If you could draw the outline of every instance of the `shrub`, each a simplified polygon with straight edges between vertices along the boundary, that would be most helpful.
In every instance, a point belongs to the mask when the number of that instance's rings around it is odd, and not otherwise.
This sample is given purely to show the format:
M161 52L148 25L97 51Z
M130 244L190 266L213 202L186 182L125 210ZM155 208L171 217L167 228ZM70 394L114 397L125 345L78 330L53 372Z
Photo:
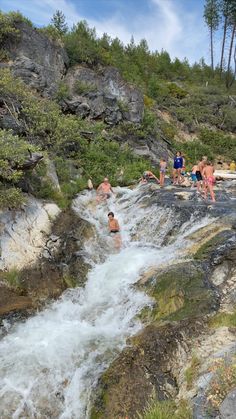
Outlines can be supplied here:
M236 156L236 137L233 137L229 135L225 135L225 134L219 131L215 131L208 129L202 129L200 132L200 140L205 144L216 154L222 154L228 157L228 158L232 158L232 156Z
M236 310L232 313L224 313L224 312L216 314L216 315L212 317L209 321L209 326L213 328L216 328L224 326L231 327L236 327Z
M10 131L0 130L0 176L2 180L9 181L18 181L22 177L23 173L19 169L21 165L25 160L28 155L28 150L34 151L34 147L24 140L19 138L18 136L14 136Z
M141 419L190 419L192 418L192 414L187 402L186 402L182 400L179 404L179 406L176 405L174 401L170 400L158 401L153 400L149 405L145 411L143 415L139 415L137 416Z
M22 288L22 280L20 272L16 269L11 269L10 271L6 272L4 272L4 278L7 284L12 288L17 291L21 290Z
M87 83L79 80L76 80L73 87L74 87L74 89L75 93L83 95L84 94L91 92L98 90L97 89L96 85L91 83Z
M175 83L169 83L167 86L170 96L180 99L181 99L185 98L188 94L188 92L183 89Z
M195 355L192 356L192 357L190 366L185 370L185 376L187 384L187 390L190 390L192 387L194 381L197 377L200 365L200 361L198 357Z
M10 187L12 188L0 188L0 209L14 208L15 209L20 208L21 206L25 201L25 199L23 195L21 190L18 188Z
M63 100L68 99L70 98L70 94L68 85L62 81L60 81L58 85L57 91L56 92L54 96L55 100L58 102L62 101Z

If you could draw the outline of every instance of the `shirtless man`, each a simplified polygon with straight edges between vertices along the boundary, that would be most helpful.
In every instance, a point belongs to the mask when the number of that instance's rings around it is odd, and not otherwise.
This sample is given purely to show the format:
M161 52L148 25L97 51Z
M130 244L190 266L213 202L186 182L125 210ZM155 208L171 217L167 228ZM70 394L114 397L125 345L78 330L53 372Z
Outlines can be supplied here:
M111 197L111 193L115 194L114 193L114 192L109 181L107 177L105 177L102 183L98 186L97 191L97 202L100 202L105 200Z
M114 236L115 246L116 248L120 248L121 246L120 228L118 221L115 217L114 219L114 214L113 212L109 212L108 215L108 219L109 219L108 223L109 231L112 236Z
M215 202L215 195L213 189L214 184L215 182L214 171L214 167L211 162L209 162L207 161L203 169L204 187L204 191L205 199L207 199L208 193L209 191L212 201Z

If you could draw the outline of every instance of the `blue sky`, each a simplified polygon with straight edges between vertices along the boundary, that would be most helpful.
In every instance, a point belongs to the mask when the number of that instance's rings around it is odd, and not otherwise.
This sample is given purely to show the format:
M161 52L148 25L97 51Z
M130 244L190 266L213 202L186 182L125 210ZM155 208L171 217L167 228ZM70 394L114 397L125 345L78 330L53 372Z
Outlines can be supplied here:
M48 24L53 14L57 9L62 10L66 17L68 23L71 25L82 19L86 19L90 26L95 27L99 36L106 32L112 37L118 36L126 45L133 34L135 42L139 42L142 37L146 39L151 50L156 50L160 51L162 48L168 51L172 58L177 57L181 59L187 57L191 63L198 61L203 55L208 63L210 61L208 32L202 17L204 0L0 0L0 9L4 11L15 10L19 10L26 16L31 19L36 26L40 26Z

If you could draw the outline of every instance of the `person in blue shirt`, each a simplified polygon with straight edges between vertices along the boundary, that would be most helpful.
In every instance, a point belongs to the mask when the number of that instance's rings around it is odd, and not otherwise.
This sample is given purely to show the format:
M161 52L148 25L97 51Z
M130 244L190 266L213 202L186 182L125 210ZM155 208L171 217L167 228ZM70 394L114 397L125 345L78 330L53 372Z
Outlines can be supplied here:
M183 158L180 151L177 151L175 157L174 156L173 173L173 184L181 184L182 180L181 171L182 173L183 163Z

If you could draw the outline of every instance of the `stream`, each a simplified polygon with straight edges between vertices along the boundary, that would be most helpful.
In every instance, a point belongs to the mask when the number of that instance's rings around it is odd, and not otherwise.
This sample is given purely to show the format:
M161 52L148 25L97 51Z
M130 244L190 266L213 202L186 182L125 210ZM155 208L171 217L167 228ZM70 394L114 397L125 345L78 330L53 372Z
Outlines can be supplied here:
M139 331L142 325L137 315L145 306L153 304L151 299L134 285L150 267L163 267L178 258L185 258L189 234L212 222L211 218L190 218L188 222L180 226L178 232L166 243L166 237L172 230L175 217L174 208L163 208L155 206L147 207L142 190L138 187L133 190L126 188L116 188L117 198L111 198L107 204L95 205L93 192L84 192L74 200L73 207L79 216L92 224L94 231L94 236L86 241L84 252L85 257L91 266L85 288L67 289L58 301L53 302L42 311L21 323L17 323L10 328L8 333L0 342L0 418L46 418L75 419L89 418L91 400L99 377L126 345L127 339ZM114 238L108 235L107 224L107 215L108 211L113 211L121 226L122 245L120 251L115 248Z

